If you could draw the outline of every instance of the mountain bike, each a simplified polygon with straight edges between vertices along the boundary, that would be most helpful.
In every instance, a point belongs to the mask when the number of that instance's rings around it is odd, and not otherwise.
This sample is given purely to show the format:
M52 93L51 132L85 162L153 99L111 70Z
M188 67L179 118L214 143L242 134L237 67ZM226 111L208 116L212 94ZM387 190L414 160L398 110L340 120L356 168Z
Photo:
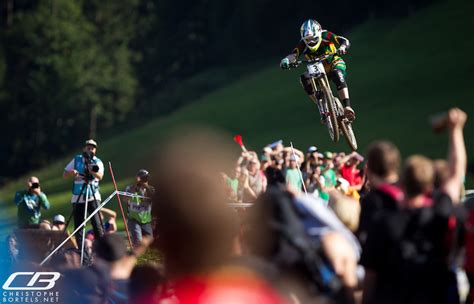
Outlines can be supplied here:
M353 151L357 150L357 141L352 126L352 122L344 116L344 109L338 98L333 95L325 70L323 62L335 53L333 53L306 60L300 60L290 63L290 68L296 68L302 63L306 64L306 67L311 80L311 84L317 101L317 105L321 116L328 130L331 140L335 142L339 142L339 137L340 131L344 136L348 144Z

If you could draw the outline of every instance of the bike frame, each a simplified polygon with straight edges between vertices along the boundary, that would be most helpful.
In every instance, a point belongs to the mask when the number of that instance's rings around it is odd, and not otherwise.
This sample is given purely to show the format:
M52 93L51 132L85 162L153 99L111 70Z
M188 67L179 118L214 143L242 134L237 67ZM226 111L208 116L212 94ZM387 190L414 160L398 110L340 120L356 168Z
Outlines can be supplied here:
M299 60L290 65L291 66L297 68L300 64L305 63L309 76L310 76L312 85L315 92L321 92L321 89L318 84L319 81L323 81L326 86L330 89L332 95L332 92L327 76L324 66L323 61L332 56L337 54L333 53L330 53L317 58L305 60ZM318 106L321 115L325 115L327 119L329 110L328 109L328 105L324 102L318 102L317 106ZM342 113L336 113L338 116Z
M337 97L335 97L330 86L323 62L329 57L336 54L332 53L320 57L302 61L297 61L290 64L290 68L299 66L300 64L305 63L315 95L317 92L322 93L323 97L321 101L316 95L316 104L319 110L321 116L325 118L327 127L332 140L335 142L339 142L339 132L342 132L352 150L357 150L357 143L356 138L351 126L351 122L345 117L343 108Z
M318 83L320 81L324 81L329 88L329 84L325 70L324 65L321 60L314 63L308 63L306 66L309 75L313 86L313 90L316 92L321 92ZM317 105L321 114L327 118L329 115L328 107L326 103L319 100L317 100Z

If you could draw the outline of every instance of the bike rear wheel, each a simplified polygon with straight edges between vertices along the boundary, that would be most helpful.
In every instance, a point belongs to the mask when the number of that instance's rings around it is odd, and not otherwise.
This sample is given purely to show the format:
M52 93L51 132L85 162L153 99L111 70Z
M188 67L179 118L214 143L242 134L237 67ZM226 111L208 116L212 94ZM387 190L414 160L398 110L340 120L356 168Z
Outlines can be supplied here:
M338 98L335 98L340 113L342 114L339 118L339 126L350 148L354 151L356 151L358 147L356 137L352 127L352 123L346 118L344 116L344 110L341 103Z
M338 122L337 118L336 111L335 99L330 88L326 78L320 78L318 81L319 87L323 94L325 103L327 106L329 114L329 118L326 122L327 127L331 138L334 142L339 142L339 133Z

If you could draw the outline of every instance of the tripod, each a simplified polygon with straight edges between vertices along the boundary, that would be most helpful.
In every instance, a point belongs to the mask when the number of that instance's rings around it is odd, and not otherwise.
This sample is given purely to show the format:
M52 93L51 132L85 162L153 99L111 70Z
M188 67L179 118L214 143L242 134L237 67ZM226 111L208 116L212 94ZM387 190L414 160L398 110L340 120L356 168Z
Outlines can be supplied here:
M82 174L84 182L78 195L76 200L73 204L73 209L69 217L65 227L64 231L66 231L70 221L73 216L76 230L80 224L86 220L87 214L98 208L99 204L95 196L93 187L90 183L93 179L89 174L83 175ZM104 235L102 219L101 220L100 214L96 214L91 218L91 223L93 227L94 233L96 238L100 238ZM86 225L84 225L82 230L78 231L76 239L78 245L81 249L81 266L83 263L84 257L85 235L85 229ZM92 201L90 206L89 204L90 198L88 194L92 194ZM81 198L83 198L83 203L81 203Z

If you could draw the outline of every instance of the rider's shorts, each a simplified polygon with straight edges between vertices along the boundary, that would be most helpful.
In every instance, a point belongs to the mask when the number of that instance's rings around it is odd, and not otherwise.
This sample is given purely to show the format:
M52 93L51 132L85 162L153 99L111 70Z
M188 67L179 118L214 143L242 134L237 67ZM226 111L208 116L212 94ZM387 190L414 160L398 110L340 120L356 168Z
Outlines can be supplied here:
M331 63L324 63L325 70L327 74L328 74L335 69L337 69L341 71L344 77L348 76L347 75L346 69L346 65L344 61L341 57L335 55Z

